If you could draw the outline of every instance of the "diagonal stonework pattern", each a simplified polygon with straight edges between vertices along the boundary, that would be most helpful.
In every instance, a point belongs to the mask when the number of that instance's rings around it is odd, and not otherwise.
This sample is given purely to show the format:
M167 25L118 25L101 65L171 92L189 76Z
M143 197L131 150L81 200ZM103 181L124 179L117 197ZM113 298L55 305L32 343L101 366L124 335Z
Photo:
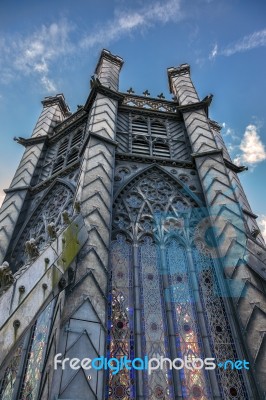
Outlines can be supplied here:
M106 332L105 328L107 313L107 294L110 240L112 216L115 155L116 142L115 141L117 110L118 106L117 101L98 93L91 108L86 129L86 133L89 138L87 146L84 152L78 184L76 199L80 204L82 214L88 234L88 239L78 257L78 266L76 273L75 285L70 296L66 298L63 316L63 323L65 331L71 327L71 331L66 340L62 330L62 351L63 357L69 357L73 351L69 344L71 336L76 337L75 347L79 346L86 351L88 356L94 357L105 354ZM85 398L89 393L89 398L104 399L104 388L103 371L95 371L92 381L88 383L82 380L82 376L75 376L69 371L60 371L55 374L54 381L54 394L76 399L78 393L81 398ZM121 59L104 50L101 55L96 71L97 77L102 85L117 91L119 71L122 65ZM78 337L81 327L81 322L77 315L84 309L88 311L82 313L82 326L83 334ZM79 382L79 389L75 384L71 384L72 380Z
M248 233L241 206L252 213L239 180L235 172L230 171L225 167L224 158L231 160L213 122L208 119L204 109L198 107L193 110L184 109L183 116L205 197L207 206L214 216L213 224L219 227L217 237L218 241L223 233L226 239L219 249L220 254L224 261L224 270L227 276L231 295L234 300L235 314L238 318L242 335L247 345L246 351L255 368L256 380L261 393L266 392L266 384L265 341L258 339L258 318L261 333L266 331L266 318L265 314L266 298L259 281L256 277L257 264L262 261L257 261L251 249L260 247L260 252L265 254L263 243L259 246L251 240L247 241ZM190 67L186 64L176 68L167 69L171 91L175 94L180 105L184 106L198 103L199 99L190 77ZM238 350L241 354L243 350L238 345ZM234 318L230 322L234 327ZM235 340L237 343L239 338L235 336ZM227 301L229 309L231 302ZM252 280L252 285L248 280ZM257 308L259 309L259 318Z
M3 262L7 250L16 224L24 202L33 176L44 145L44 142L27 146L23 156L12 181L8 190L0 211L0 234L1 238L0 243L0 263ZM62 121L69 113L68 107L65 102L63 95L58 95L54 97L48 97L43 100L43 109L32 134L32 138L49 135L56 123Z

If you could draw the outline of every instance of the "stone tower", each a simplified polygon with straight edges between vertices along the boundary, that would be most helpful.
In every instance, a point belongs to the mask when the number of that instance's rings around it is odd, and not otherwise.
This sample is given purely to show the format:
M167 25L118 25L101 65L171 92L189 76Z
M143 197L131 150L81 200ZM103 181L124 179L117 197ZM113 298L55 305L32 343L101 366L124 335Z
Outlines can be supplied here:
M213 96L200 100L190 77L190 67L186 64L168 70L169 85L174 101L167 101L162 94L152 99L147 90L140 97L131 89L126 93L118 92L119 74L124 60L103 49L91 81L91 89L86 103L71 114L63 96L45 97L41 114L30 138L16 138L17 142L26 148L0 211L0 399L90 400L223 399L263 399L266 391L265 356L266 309L265 294L265 245L238 176L246 168L237 166L231 160L222 138L219 125L210 119L208 111ZM107 368L100 368L101 357L122 359L141 359L130 369L125 368L114 374L113 363ZM139 366L145 357L150 358L169 358L150 374ZM100 358L96 368L75 367L75 363L86 358ZM214 358L216 369L201 368L204 358ZM68 362L55 364L54 358L57 354ZM172 369L171 360L179 360ZM187 360L188 366L182 366L182 360Z

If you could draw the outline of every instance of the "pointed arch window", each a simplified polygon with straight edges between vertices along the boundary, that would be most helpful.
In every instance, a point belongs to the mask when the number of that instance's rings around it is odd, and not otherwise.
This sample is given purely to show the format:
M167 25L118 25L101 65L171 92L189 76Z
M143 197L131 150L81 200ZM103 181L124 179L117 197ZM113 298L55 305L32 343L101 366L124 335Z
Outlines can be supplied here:
M57 234L60 229L64 227L63 214L62 216L63 211L66 211L70 217L73 213L73 192L72 188L64 183L56 182L50 190L46 193L33 213L27 221L20 234L14 246L14 248L11 254L11 260L16 270L28 261L27 255L25 251L25 246L27 242L33 239L38 252L42 251L53 237L52 231Z
M197 304L195 293L202 292L202 283L195 272L197 262L193 255L193 238L199 222L204 216L203 210L199 208L195 200L186 193L181 185L155 166L137 177L126 186L115 201L113 216L113 241L112 254L109 319L109 334L110 356L120 358L126 354L128 358L145 357L187 358L191 364L198 358L205 359L202 335L203 324L207 323L208 340L212 349L212 357L218 358L220 351L226 350L226 346L217 343L213 329L208 319L207 305L203 323L201 311ZM182 398L187 399L197 399L206 400L212 397L207 372L203 369L192 369L170 370L166 363L163 370L157 370L149 375L143 370L142 379L141 396L150 400L162 399L169 400L175 399L181 383ZM140 387L134 369L129 372L120 372L114 376L109 376L107 398L113 400L117 399L130 400L136 397L133 387ZM224 370L222 384L234 389L227 391L228 399L234 398L230 395L236 387L239 394L245 393L239 371L235 372L233 381ZM230 329L221 299L215 309L229 333ZM212 265L208 259L205 266L214 273ZM232 356L229 349L225 356ZM201 298L201 304L208 300ZM217 380L221 379L217 372Z

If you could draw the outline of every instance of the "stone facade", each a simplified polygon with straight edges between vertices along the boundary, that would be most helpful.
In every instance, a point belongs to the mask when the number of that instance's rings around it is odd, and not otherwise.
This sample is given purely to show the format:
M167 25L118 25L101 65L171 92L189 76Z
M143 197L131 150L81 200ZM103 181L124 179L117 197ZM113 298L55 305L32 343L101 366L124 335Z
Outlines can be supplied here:
M26 149L1 209L0 276L0 400L31 399L166 400L179 399L263 399L266 393L265 360L266 304L265 300L266 254L264 242L238 176L245 168L234 165L223 141L219 125L210 119L208 112L212 96L200 100L191 79L189 65L168 69L169 86L175 101L166 101L161 94L157 99L135 95L132 89L125 93L119 92L119 74L124 61L103 49L91 82L91 91L85 104L71 115L63 95L44 98L42 112L31 137L15 139ZM150 375L144 370L123 370L114 375L111 369L70 369L69 362L54 369L54 356L60 353L62 359L111 357L128 359L150 357L187 358L192 362L197 358L214 358L217 363L247 359L251 369L224 369L222 364L213 370L185 369L175 370L166 365Z

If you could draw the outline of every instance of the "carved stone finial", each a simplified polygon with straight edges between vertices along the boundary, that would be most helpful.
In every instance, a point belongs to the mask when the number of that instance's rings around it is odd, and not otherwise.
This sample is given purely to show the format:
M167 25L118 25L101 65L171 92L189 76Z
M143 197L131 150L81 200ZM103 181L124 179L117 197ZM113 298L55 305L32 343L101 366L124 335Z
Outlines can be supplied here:
M51 223L47 225L47 230L48 234L51 239L55 239L56 237L56 227L54 223L52 221Z
M62 212L62 215L64 224L65 224L69 225L71 221L70 220L68 212L66 210Z
M150 92L147 90L146 89L143 93L145 97L150 96Z
M164 97L163 93L160 93L157 97L161 99L165 99L165 95Z
M0 295L6 291L13 283L14 282L14 278L8 262L5 261L0 267Z
M135 92L131 86L127 91L129 94L134 94Z
M92 88L97 86L101 86L101 83L99 79L97 74L95 72L95 74L91 76L90 84L91 88L92 90Z
M25 243L25 249L27 254L30 259L34 259L34 258L38 257L39 253L39 251L36 242L34 238L31 238L30 240Z

